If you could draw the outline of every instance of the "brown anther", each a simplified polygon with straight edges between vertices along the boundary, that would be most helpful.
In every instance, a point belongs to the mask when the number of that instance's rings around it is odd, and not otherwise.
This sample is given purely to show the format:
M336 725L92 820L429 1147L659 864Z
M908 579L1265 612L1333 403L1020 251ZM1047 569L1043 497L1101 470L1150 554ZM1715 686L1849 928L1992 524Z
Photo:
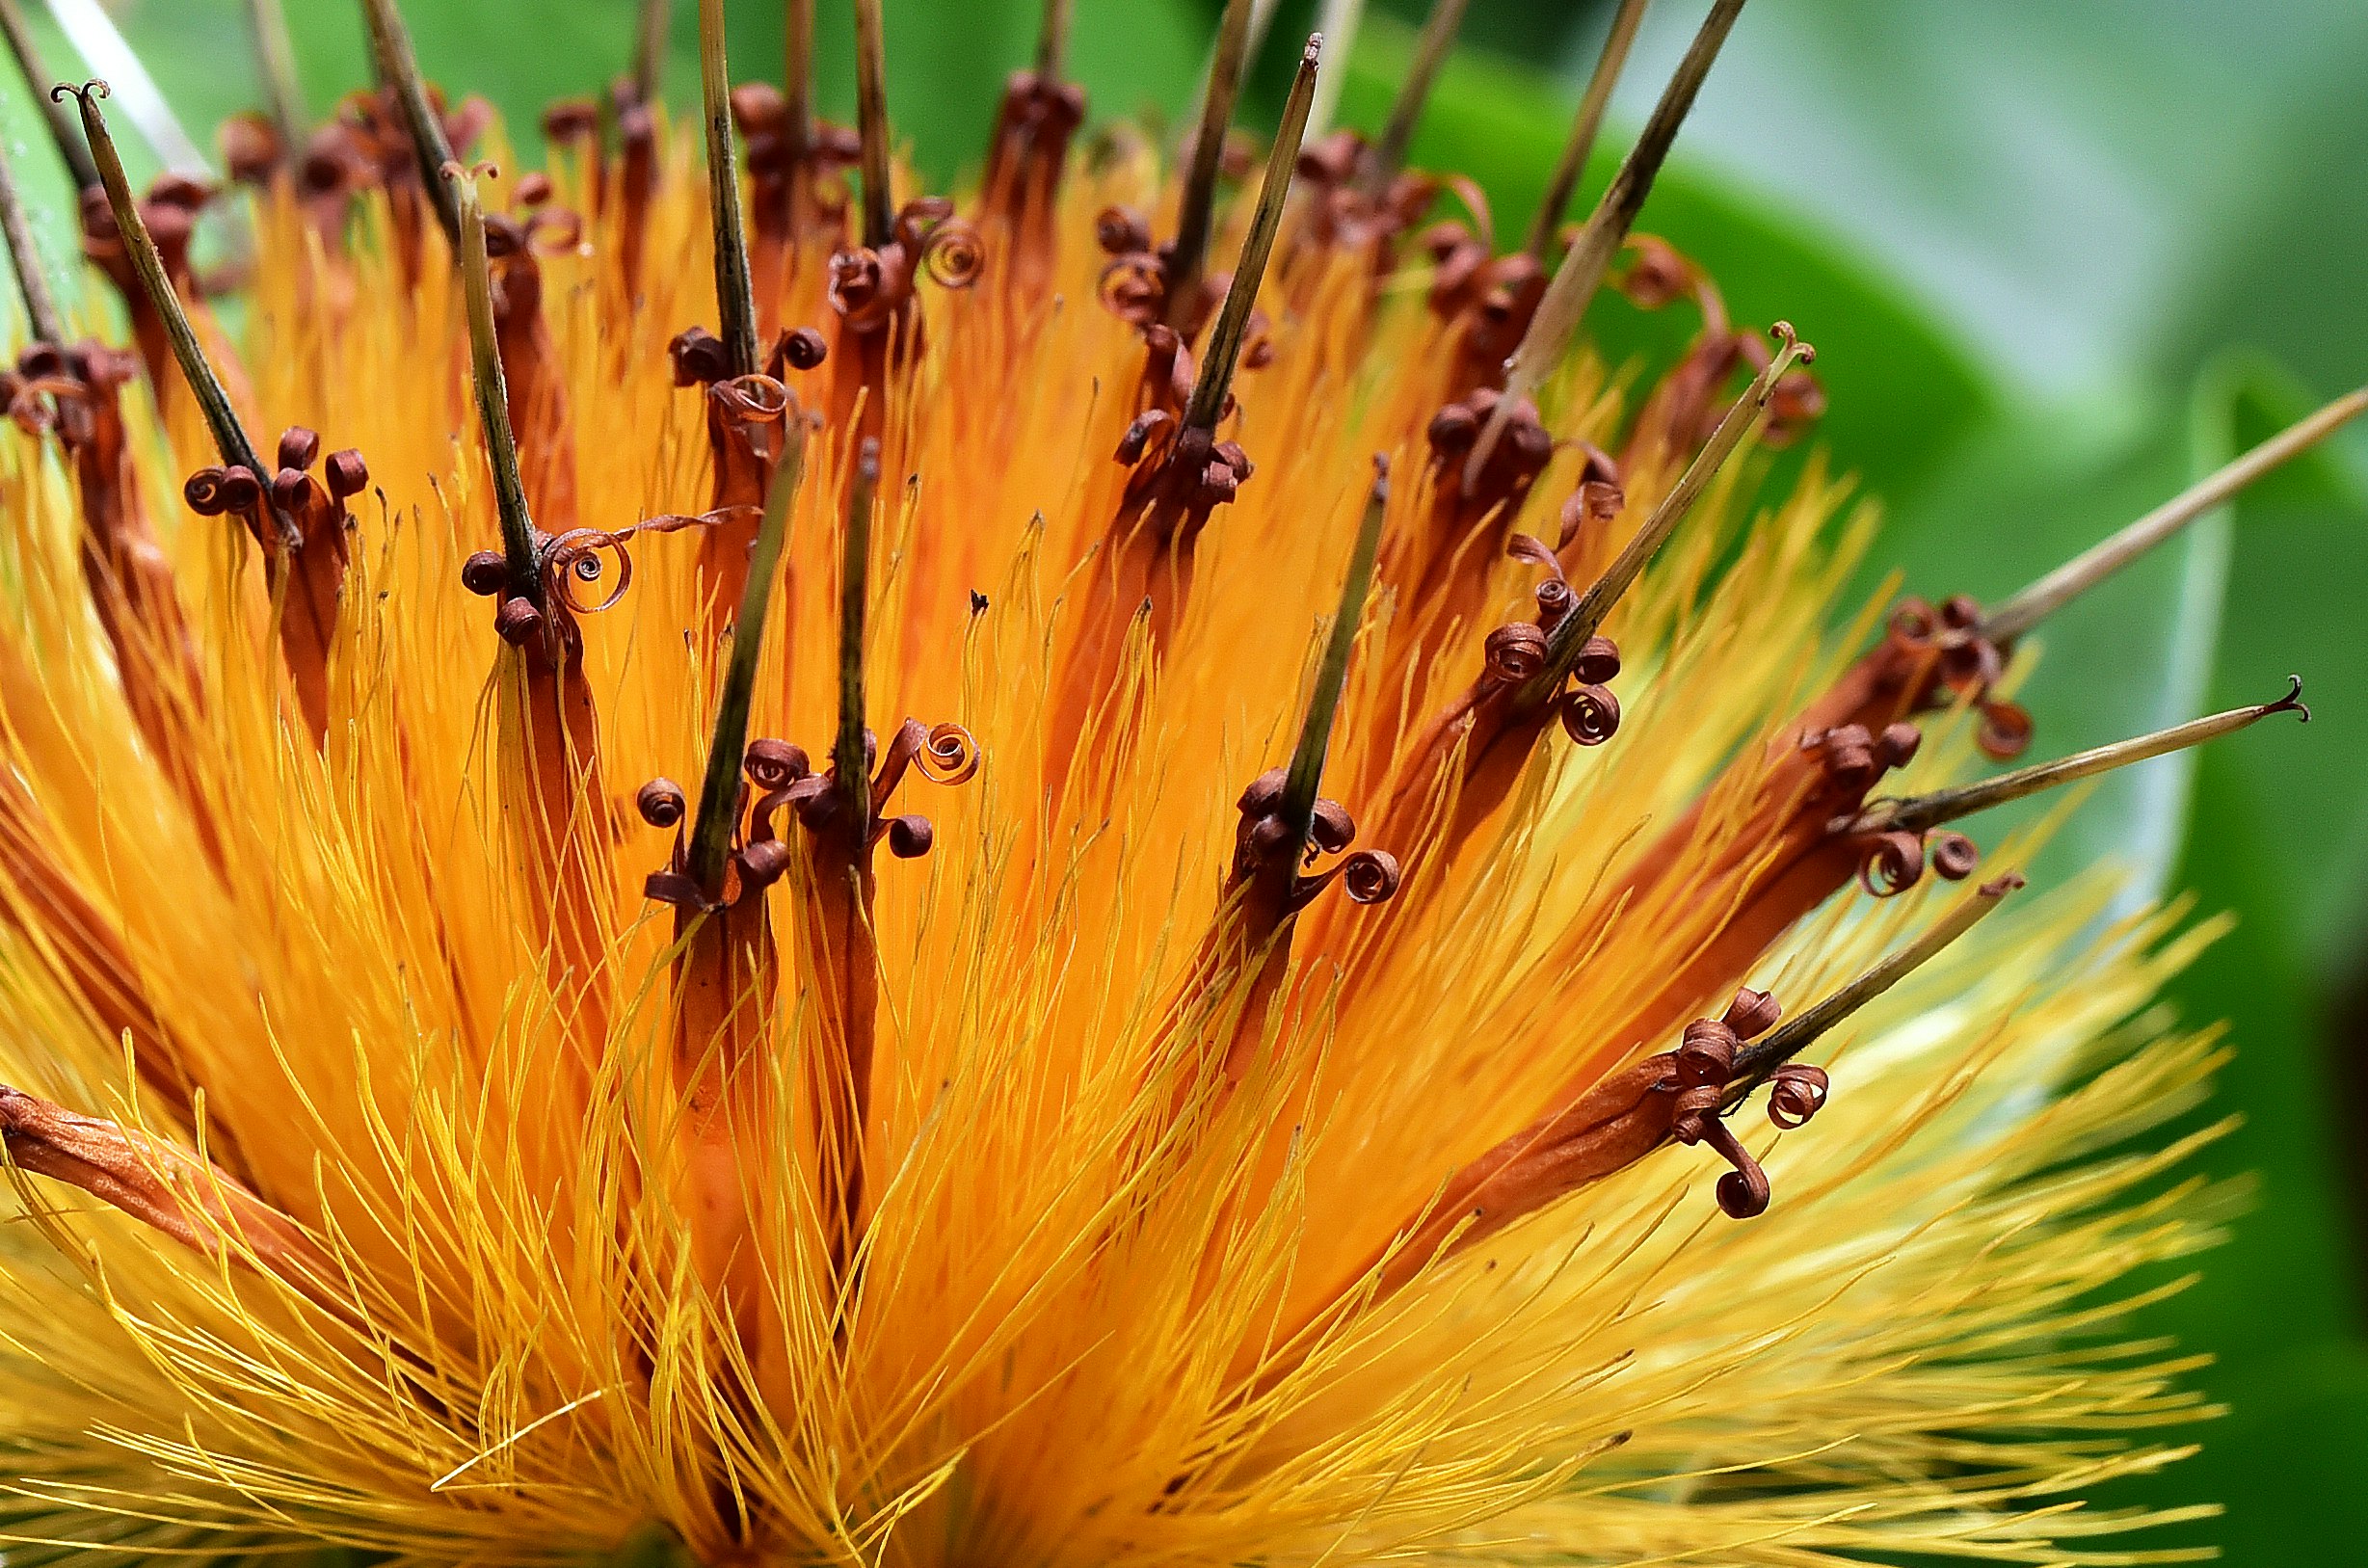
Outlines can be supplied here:
M464 560L461 575L464 586L469 593L482 597L490 597L502 591L507 579L506 565L500 552L488 550L473 552Z
M784 360L788 367L802 372L819 367L828 358L828 344L820 332L810 327L801 327L790 332L782 339L781 352Z

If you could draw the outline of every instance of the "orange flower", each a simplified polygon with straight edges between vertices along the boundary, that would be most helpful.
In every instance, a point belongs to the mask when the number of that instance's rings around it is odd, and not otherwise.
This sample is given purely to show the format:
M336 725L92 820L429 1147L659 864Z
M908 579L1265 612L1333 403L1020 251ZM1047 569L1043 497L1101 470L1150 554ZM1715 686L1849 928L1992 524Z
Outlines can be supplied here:
M2202 1094L2219 1048L2145 1008L2209 931L2154 912L2101 928L2095 876L1968 934L2016 886L2031 838L1978 849L1950 824L1989 804L2295 710L2298 693L2101 752L1976 778L2033 739L2011 690L2041 618L2368 403L2346 398L2003 606L1908 601L1829 636L1826 611L1873 529L1817 455L1775 489L1763 451L1810 432L1823 404L1805 343L1731 322L1707 267L1629 229L1740 2L1720 0L1610 192L1564 244L1558 201L1501 258L1486 225L1418 227L1454 178L1402 167L1452 0L1381 138L1321 132L1316 40L1263 161L1226 146L1253 8L1229 5L1197 125L1174 163L1124 125L1084 145L1055 3L1038 66L1008 85L982 191L921 196L891 160L877 0L859 0L860 126L816 123L805 89L729 88L717 0L702 3L705 120L687 135L639 77L549 116L549 170L465 167L489 117L423 87L390 0L368 4L381 82L318 129L255 118L225 131L242 192L128 190L94 84L79 91L92 253L129 306L139 351L69 339L34 269L0 483L0 1122L23 1219L0 1252L4 1533L37 1556L353 1546L413 1563L566 1562L652 1542L700 1562L1220 1563L1361 1557L1810 1562L1928 1552L2105 1561L2133 1519L2066 1509L2065 1496L2174 1454L2151 1429L2196 1413L2159 1352L2116 1342L2116 1279L2208 1239L2211 1205L2153 1182L2183 1151L2114 1155ZM1701 332L1656 377L1612 374L1577 328L1605 282L1649 308L1690 300ZM256 258L237 343L203 310L182 240L207 201L249 211Z

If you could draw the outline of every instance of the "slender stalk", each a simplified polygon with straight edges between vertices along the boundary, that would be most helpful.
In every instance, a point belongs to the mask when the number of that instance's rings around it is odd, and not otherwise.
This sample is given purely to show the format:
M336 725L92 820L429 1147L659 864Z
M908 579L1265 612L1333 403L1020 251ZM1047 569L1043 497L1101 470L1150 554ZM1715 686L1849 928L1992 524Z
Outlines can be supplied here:
M1909 798L1876 802L1841 829L1845 834L1898 831L1918 832L2046 790L2213 740L2248 728L2272 715L2293 711L2306 724L2311 712L2301 699L2302 686L2299 677L2290 677L2290 692L2274 702L2227 710L2147 734L2102 746L1983 780Z
M1537 208L1524 250L1542 263L1587 164L1610 100L1649 0L1622 0L1574 120L1573 132Z
M280 0L250 0L249 11L256 46L258 65L273 120L291 159L300 153L308 122L294 47Z
M643 0L636 33L631 80L637 103L649 104L656 101L662 81L671 21L671 0Z
M5 147L0 147L0 225L25 306L31 335L36 342L57 347L65 342L64 328L22 203Z
M1177 233L1168 266L1166 313L1168 325L1176 326L1189 316L1206 261L1206 253L1213 224L1214 196L1226 129L1230 121L1247 59L1252 0L1229 0L1221 19L1180 199Z
M380 79L396 93L414 151L419 175L447 240L457 247L461 242L461 223L455 188L440 176L445 166L455 160L453 150L426 92L412 40L393 0L363 0L373 57Z
M1469 0L1435 0L1418 40L1412 61L1381 133L1370 154L1364 182L1368 190L1378 196L1403 167L1415 128L1441 67L1451 51Z
M1372 577L1389 493L1387 459L1376 456L1376 470L1334 620L1277 811L1290 837L1288 864L1296 866L1311 829L1329 744Z
M868 833L870 812L865 704L865 638L872 514L880 470L880 451L877 438L865 439L849 496L842 547L839 666L839 714L833 757L844 809L859 814L851 842L862 844Z
M1738 1053L1725 1100L1730 1105L1741 1101L1777 1067L1795 1056L1967 933L2025 883L2020 875L2009 873L1981 885L1905 947L1888 955L1837 991L1745 1046Z
M773 476L733 633L732 649L719 696L716 719L687 857L687 870L705 897L721 898L732 832L741 799L740 772L764 626L803 470L805 429L802 420L790 419L785 451Z
M18 0L0 0L0 28L31 93L41 104L54 142L79 191L96 188L99 182L97 170L76 130L74 115L49 90L58 79L42 61Z
M801 156L814 145L812 89L813 52L814 0L787 0L785 19L785 122L791 140L790 153Z
M1271 254L1310 112L1321 50L1321 36L1312 36L1306 44L1268 161L1257 207L1218 318L1208 341L1203 363L1183 419L1187 427L1211 431L1223 407L1264 274Z
M1557 361L1599 287L1612 258L1626 239L1701 85L1743 7L1743 0L1717 0L1663 92L1650 120L1574 245L1565 255L1507 365L1503 396L1467 461L1463 482L1467 491L1475 485L1517 404L1534 390L1551 365Z
M522 482L495 330L481 201L474 177L455 161L440 168L439 183L449 189L459 223L458 251L470 331L473 389L487 449L503 538L508 595L541 607L543 596L536 530Z
M1046 0L1035 60L1035 72L1041 81L1050 83L1059 80L1064 72L1074 9L1074 0Z
M245 467L266 484L272 471L264 467L241 424L225 386L209 364L140 212L120 156L97 103L110 93L105 81L93 81L77 88L61 85L51 91L53 98L71 93L76 99L86 140L127 254L146 295L161 319L176 359L207 423L225 465Z
M854 0L858 65L858 118L862 163L864 244L874 251L891 242L893 225L890 128L886 100L884 27L880 0Z
M1752 429L1782 376L1796 363L1814 359L1814 348L1797 340L1789 325L1779 322L1772 331L1783 346L1742 396L1732 405L1712 437L1648 519L1596 582L1592 583L1550 636L1546 664L1526 694L1540 702L1559 688L1586 642L1697 501L1701 493Z
M714 278L722 337L733 377L753 375L758 367L758 320L746 240L731 107L722 0L700 0L699 14L704 116L707 153Z
M2074 599L2171 537L2269 472L2316 444L2368 409L2368 387L2342 396L2256 446L2103 542L2021 590L1984 618L1981 630L1997 644L2010 643Z

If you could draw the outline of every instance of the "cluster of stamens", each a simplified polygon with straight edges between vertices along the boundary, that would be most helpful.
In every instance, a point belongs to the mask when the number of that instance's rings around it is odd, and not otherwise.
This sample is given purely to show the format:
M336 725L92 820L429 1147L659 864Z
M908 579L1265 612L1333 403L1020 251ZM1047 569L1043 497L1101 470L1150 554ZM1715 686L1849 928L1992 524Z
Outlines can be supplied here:
M1282 811L1288 770L1278 766L1255 778L1239 797L1233 867L1235 877L1246 881L1274 865L1281 855L1297 858L1285 903L1286 912L1297 912L1338 878L1346 896L1360 906L1390 900L1398 888L1402 871L1397 857L1382 849L1350 850L1358 833L1352 816L1337 800L1317 799L1302 842L1293 844L1297 836ZM1308 874L1325 855L1343 857L1324 869Z
M1754 1085L1737 1081L1738 1053L1743 1044L1765 1033L1777 1022L1782 1010L1769 994L1743 987L1719 1019L1699 1018L1686 1026L1679 1048L1664 1058L1677 1096L1670 1136L1688 1147L1706 1143L1735 1167L1716 1183L1716 1197L1722 1211L1736 1219L1753 1218L1768 1209L1771 1188L1764 1168L1736 1136L1726 1118L1730 1103ZM1766 1075L1770 1090L1768 1111L1771 1124L1788 1130L1803 1126L1823 1105L1830 1089L1827 1074L1813 1065L1785 1061Z

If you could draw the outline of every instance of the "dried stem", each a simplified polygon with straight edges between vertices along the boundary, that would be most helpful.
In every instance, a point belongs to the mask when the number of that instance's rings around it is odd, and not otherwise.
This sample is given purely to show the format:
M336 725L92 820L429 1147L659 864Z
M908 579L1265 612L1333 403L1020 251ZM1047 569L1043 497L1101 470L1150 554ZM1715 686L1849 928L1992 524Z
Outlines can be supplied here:
M5 148L0 146L0 225L26 308L32 339L52 346L62 345L65 340L63 323L48 283Z
M1725 414L1714 434L1660 505L1607 570L1594 581L1551 634L1545 667L1524 695L1542 702L1559 687L1588 640L1697 501L1698 497L1755 425L1782 376L1796 363L1814 359L1814 348L1798 341L1789 324L1779 322L1772 330L1782 348Z
M104 81L93 81L77 88L62 85L52 90L52 98L70 93L75 97L90 151L128 256L146 294L163 323L176 359L207 423L225 465L245 467L264 484L270 477L242 426L226 389L207 359L142 217L120 156L97 104L110 92Z
M2019 874L2008 873L1979 886L1971 895L1956 902L1949 913L1903 948L1890 954L1835 992L1743 1048L1737 1055L1725 1101L1730 1105L1739 1102L1778 1066L1794 1057L1968 932L2025 883Z
M1376 456L1373 481L1322 660L1317 674L1302 730L1288 772L1277 812L1289 833L1287 863L1296 867L1311 829L1330 739L1371 582L1389 493L1387 458Z
M2301 698L2301 678L2292 676L2289 693L2274 702L2227 710L2147 734L2102 746L1983 780L1904 799L1877 801L1843 827L1844 834L1900 831L1918 832L2046 790L2203 743L2245 729L2272 715L2293 711L2306 724L2311 713Z
M732 115L722 0L700 0L699 13L703 102L707 157L714 275L721 333L733 377L753 375L758 367L758 319L746 240Z
M441 122L426 93L412 40L393 0L365 0L365 13L374 62L382 81L396 93L413 148L421 181L448 242L461 246L461 221L454 188L441 177L441 171L455 158Z
M801 482L806 437L803 420L792 419L768 495L734 628L732 649L718 701L718 708L687 859L687 871L707 900L721 900L731 837L741 797L740 772L763 632L776 576L786 543L790 517Z
M1197 293L1212 227L1215 191L1224 140L1246 64L1250 26L1251 0L1229 0L1221 19L1180 199L1177 233L1168 262L1166 285L1167 325L1181 328L1193 314L1192 297Z
M1639 211L1702 83L1743 6L1744 0L1717 0L1666 87L1639 139L1559 266L1507 366L1504 394L1467 461L1463 484L1468 492L1474 487L1516 405L1532 391L1562 354Z
M1542 263L1585 169L1610 100L1649 0L1622 0L1579 108L1569 141L1541 199L1525 246L1526 252Z
M655 103L662 81L671 23L671 0L643 0L636 33L631 80L636 101L645 104ZM703 42L705 27L703 3Z
M1059 80L1064 71L1074 11L1074 0L1045 0L1044 9L1035 60L1035 73L1043 83L1050 84Z
M859 135L861 146L865 247L877 250L889 243L892 235L894 210L891 187L891 134L886 100L884 27L880 0L855 0Z
M1364 177L1365 188L1378 196L1403 167L1420 116L1441 67L1451 51L1469 0L1435 0L1417 42L1415 53L1381 134L1371 148Z
M875 438L865 439L848 500L841 562L841 614L839 655L839 714L833 759L845 808L859 814L858 839L869 829L869 788L865 738L865 626L866 610L871 522L880 470L879 440Z
M447 162L439 170L439 183L449 190L460 226L458 246L471 341L473 387L489 459L503 539L508 596L541 607L543 599L536 529L522 483L494 321L482 208L474 177L456 162Z
M271 117L291 158L302 148L308 120L299 76L294 46L280 0L250 0L249 9L262 80L269 102Z
M2253 448L2090 549L2021 590L1984 618L1981 630L1995 643L2009 644L2065 605L2276 467L2312 447L2368 409L2368 387L2338 398Z
M814 144L812 101L814 0L787 0L785 27L785 119L792 163L800 160Z
M1183 419L1186 427L1213 430L1237 366L1252 309L1276 238L1309 115L1321 51L1321 36L1312 36L1306 44L1268 161L1255 213L1224 302L1206 347L1203 363Z

